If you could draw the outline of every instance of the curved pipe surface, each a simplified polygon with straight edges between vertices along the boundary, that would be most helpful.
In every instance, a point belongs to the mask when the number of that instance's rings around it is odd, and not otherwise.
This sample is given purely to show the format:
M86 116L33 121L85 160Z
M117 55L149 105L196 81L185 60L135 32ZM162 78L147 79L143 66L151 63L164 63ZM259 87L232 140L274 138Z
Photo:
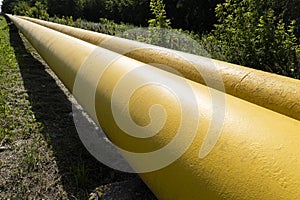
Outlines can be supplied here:
M160 148L171 142L183 119L189 122L185 127L186 131L182 139L176 141L176 148L169 149L165 154L142 163L135 160L135 158L126 153L122 154L136 170L168 158L184 145L185 141L189 139L189 128L197 122L195 137L182 156L174 162L163 168L149 173L140 173L141 177L159 199L276 199L300 199L300 193L299 185L300 181L300 122L296 120L240 99L217 91L205 86L134 60L42 26L8 15L9 17L39 53L67 87L72 91L77 78L81 79L81 87L86 89L96 87L94 103L95 105L96 115L90 114L95 120L99 120L102 127L110 139L116 144L129 151L140 152L149 152ZM126 88L138 81L146 82L150 84L137 88L131 96L128 104L131 118L136 123L150 129L147 125L150 121L148 111L152 104L162 104L167 118L163 127L155 136L143 139L130 136L119 128L112 110L112 101L115 102L118 115L128 117L124 111L126 106L122 104L127 93ZM211 97L212 91L226 99L226 110L220 137L211 152L205 158L199 159L199 151L201 144L205 142L210 124L214 124L213 117L214 111ZM83 90L81 94L74 94L78 101L86 108L88 113L93 113L93 107L89 106L88 95ZM160 80L180 88L186 83L188 87L178 90L175 94L158 81ZM192 96L186 96L186 89L191 89L195 96L195 104ZM196 109L198 117L188 115L181 119L184 112L193 113ZM95 75L98 70L103 71L100 78ZM84 74L79 74L82 67L87 69ZM124 88L117 90L120 80ZM161 115L156 115L155 112L149 114L160 119ZM119 58L113 62L108 61L115 56ZM156 83L152 77L158 77ZM113 95L120 95L114 100ZM105 62L110 63L104 67Z
M280 113L293 118L300 120L300 81L298 80L285 77L249 68L199 56L193 55L156 46L98 33L85 30L26 17L22 18L75 37L85 41L129 57L142 62L151 64L157 67L161 68L170 72L174 72L174 69L185 77L196 82L207 85L223 92L225 87L226 93L248 101ZM221 76L222 83L219 83L218 76ZM173 68L169 70L166 66Z

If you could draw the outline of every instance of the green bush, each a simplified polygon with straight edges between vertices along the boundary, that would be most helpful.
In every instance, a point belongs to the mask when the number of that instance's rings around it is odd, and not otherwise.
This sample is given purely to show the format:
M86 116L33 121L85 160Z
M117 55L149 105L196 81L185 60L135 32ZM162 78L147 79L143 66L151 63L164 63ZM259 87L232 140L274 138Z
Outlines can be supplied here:
M15 15L26 16L41 19L48 19L49 17L48 12L47 14L47 9L46 5L38 1L37 0L33 6L32 6L27 2L23 1L19 1L15 3L13 7L13 11Z
M299 55L300 51L299 42L294 33L295 23L294 19L288 26L283 22L282 15L276 15L273 9L274 5L272 0L226 0L226 2L217 6L216 11L216 15L218 19L218 23L212 33L207 36L203 37L203 42L211 55L215 58L238 64L247 66L288 76L296 78L299 78Z
M44 20L49 18L49 14L47 13L47 9L46 5L38 1L37 2L36 1L34 5L30 10L30 17L41 19L43 19Z
M31 8L28 2L22 1L20 1L15 4L14 5L12 9L14 14L16 15L25 16L31 16Z
M164 5L163 0L150 0L150 10L152 14L155 18L148 20L149 26L149 27L166 28L171 28L170 23L171 25L170 19L167 19L165 8L165 3Z

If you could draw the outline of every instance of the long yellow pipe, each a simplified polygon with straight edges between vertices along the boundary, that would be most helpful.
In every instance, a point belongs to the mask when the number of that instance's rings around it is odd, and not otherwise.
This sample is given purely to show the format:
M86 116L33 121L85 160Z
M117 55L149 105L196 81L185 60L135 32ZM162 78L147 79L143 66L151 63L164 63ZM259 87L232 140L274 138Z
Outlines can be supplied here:
M53 23L26 17L21 17L25 19L53 29L80 39L115 52L122 54L145 63L156 63L156 66L165 69L165 65L170 67L181 73L184 77L197 82L222 91L224 88L219 84L214 84L220 75L224 84L226 92L227 93L240 98L264 107L288 116L300 120L300 81L298 80L285 77L228 63L171 50L155 46L129 40L94 32Z
M79 86L86 89L96 87L95 96L95 104L96 116L105 132L112 141L125 149L137 152L147 152L158 149L171 142L182 120L189 122L182 127L186 130L181 139L176 141L176 148L171 148L162 155L143 162L137 162L135 157L127 153L123 154L137 171L154 163L162 162L182 147L189 138L189 133L196 122L195 137L191 144L180 158L168 166L156 171L139 174L142 178L159 199L287 199L300 199L300 122L296 120L240 99L208 88L204 86L115 53L39 25L8 15L15 24L58 76L71 91L78 76L83 84ZM129 90L125 90L137 82L147 82L151 84L137 88L130 98L128 106L132 120L138 124L147 128L152 126L146 126L150 121L147 111L154 104L161 104L167 117L164 126L155 136L143 139L130 136L119 128L112 110L112 100L119 116L128 117L124 111L126 107L122 103ZM208 136L205 135L210 125L213 121L213 108L211 96L212 91L226 99L226 111L220 137L213 149L206 157L199 159L200 146ZM88 113L93 113L93 109L88 103L85 91L74 97L87 109ZM183 89L174 94L158 80ZM116 61L104 66L104 63L115 56L120 56ZM195 95L195 102L193 96L185 96L189 87ZM154 110L150 115L158 118L160 123L160 115L156 115ZM79 74L82 67L87 69L84 74ZM101 78L94 76L102 70ZM199 113L198 117L192 115L195 110ZM182 117L185 112L191 113ZM153 82L153 77L158 79ZM188 87L182 87L185 83ZM115 94L118 98L114 99Z

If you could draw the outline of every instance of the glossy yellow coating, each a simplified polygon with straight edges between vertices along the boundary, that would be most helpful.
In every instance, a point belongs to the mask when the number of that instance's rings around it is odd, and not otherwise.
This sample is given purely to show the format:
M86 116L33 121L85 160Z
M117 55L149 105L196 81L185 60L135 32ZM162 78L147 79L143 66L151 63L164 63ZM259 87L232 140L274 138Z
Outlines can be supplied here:
M202 79L204 75L209 82L213 82L217 75L221 75L227 93L240 98L264 107L288 116L300 120L300 81L298 80L285 77L228 63L211 59L170 50L155 46L103 34L62 25L31 18L23 17L25 19L53 29L107 49L127 56L145 63L156 63L155 67L159 67L166 70L165 65L175 69L187 78L202 84L206 84L207 80ZM218 85L207 84L212 88L219 89ZM182 59L182 57L186 57L191 59ZM167 71L174 72L169 70Z
M294 119L235 97L213 90L224 97L226 101L226 111L221 135L215 147L205 158L200 159L198 155L207 130L212 120L212 102L209 88L205 86L170 73L144 64L138 61L122 56L117 61L110 64L103 73L99 81L92 78L97 70L102 70L105 59L117 54L107 50L25 20L8 15L9 17L70 90L72 90L74 79L80 67L86 63L91 70L85 74L86 88L97 86L95 100L96 114L101 126L112 141L126 149L141 152L158 148L172 140L180 121L181 111L199 109L199 118L186 117L191 122L200 122L196 132L196 136L189 148L178 160L166 167L157 171L139 174L141 177L159 199L196 199L228 199L232 200L249 199L273 200L278 199L300 199L300 121ZM137 81L153 81L154 76L173 85L187 83L195 94L196 104L190 104L192 96L183 96L182 106L168 89L159 84L152 84L137 89L130 99L129 105L131 118L138 124L143 125L149 123L148 111L150 104L158 103L164 106L167 117L165 125L156 136L142 140L126 135L117 125L112 114L111 105L113 92L118 82L130 72L132 77L123 81L123 86L128 86ZM128 154L123 154L137 171L145 163L139 163ZM93 113L92 108L86 104L85 96L78 95L77 100L87 109L88 113ZM116 102L120 115L124 115L121 103L123 97L120 95ZM161 158L148 160L148 164L156 162ZM178 142L178 148L182 147L184 140ZM169 150L169 155L173 154L177 149ZM187 91L178 91L179 95L183 94ZM120 90L125 94L125 90Z

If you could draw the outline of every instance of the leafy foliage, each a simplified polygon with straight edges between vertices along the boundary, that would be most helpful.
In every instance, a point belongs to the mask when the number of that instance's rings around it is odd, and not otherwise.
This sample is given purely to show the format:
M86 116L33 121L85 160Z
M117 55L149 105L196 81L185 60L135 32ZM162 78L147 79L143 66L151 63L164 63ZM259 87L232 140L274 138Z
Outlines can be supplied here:
M49 17L49 15L47 11L47 6L43 3L39 1L37 1L31 6L30 2L24 1L16 1L14 5L12 10L15 15L27 16L42 19L48 19Z
M208 49L215 58L224 60L238 64L273 72L293 77L299 78L299 57L300 49L297 43L297 39L294 33L295 21L291 21L287 28L281 16L275 14L273 1L269 0L226 0L226 2L217 6L216 11L216 15L218 18L218 24L215 25L216 29L208 37L204 38L210 45Z
M46 5L38 1L36 2L35 2L34 6L30 8L30 12L29 10L30 15L29 16L36 18L43 19L47 19L49 18L49 14L48 14Z
M181 28L185 30L190 30L199 33L206 33L213 29L213 24L217 23L214 10L218 3L222 3L226 0L200 0L202 1L196 0L164 0L166 6L166 10L170 19L171 19L173 28Z
M155 18L149 20L149 27L167 28L171 28L170 23L171 25L170 19L167 19L165 8L165 3L164 5L163 0L150 0L150 9L152 13L155 17Z
M134 0L104 0L104 5L105 9L101 9L103 10L101 18L105 16L105 18L112 19L118 23L122 22L120 21L129 22L137 25L141 25L145 26L149 17L150 13L148 8L149 0L138 0L140 1ZM128 14L131 13L133 14Z
M47 6L47 11L51 17L56 16L60 17L65 16L73 16L74 19L81 18L91 21L97 22L99 18L106 18L114 21L118 23L123 22L130 23L139 26L148 26L148 20L151 16L152 11L149 8L149 4L152 0L3 0L2 11L6 13L11 13L15 4L20 1L27 2L31 8L37 1L38 1ZM218 21L215 15L215 8L217 4L226 2L224 0L164 0L165 8L164 8L167 14L167 18L172 21L172 27L174 28L193 31L197 33L207 33L213 29L213 25ZM296 26L296 32L299 36L300 30L300 0L274 0L274 5L275 16L279 13L283 13L283 17L284 23L289 24L293 19L297 21Z
M40 1L42 4L47 5L49 15L52 17L57 16L60 18L63 16L73 16L74 19L81 18L95 22L100 18L106 18L114 21L118 23L125 22L140 26L148 26L148 20L151 16L152 12L149 7L150 0L71 0L3 0L2 11L6 13L12 13L15 4L22 1L27 2L30 7L34 5L36 1ZM202 32L211 30L212 26L216 21L214 14L214 9L217 3L223 2L225 0L204 0L200 1L196 0L165 0L165 10L168 14L168 18L172 19L172 25L176 28L181 28L187 30L192 30L196 32Z
M2 10L8 13L12 11L16 14L45 19L81 28L124 37L180 50L179 46L186 46L182 49L189 49L180 34L185 33L194 38L215 58L288 76L299 78L300 49L299 45L300 27L300 0L205 0L201 1L193 0L81 0L3 0ZM137 25L149 26L149 30L145 32L138 31L134 33L125 31L135 26L122 23L122 20ZM174 34L167 30L156 31L160 28L171 28L171 20L172 26L178 32ZM200 51L196 50L192 52L201 55ZM202 33L202 37L199 41L198 33ZM216 5L215 13L213 11ZM96 22L87 22L91 20ZM190 31L182 31L188 29Z
M13 13L17 15L26 16L31 16L30 10L31 8L28 2L20 1L21 2L17 2L14 6L13 9Z
M82 0L47 0L47 6L49 9L49 14L52 16L56 15L60 17L65 16L72 16L76 18L77 18L81 17L83 13L84 3L86 1Z

